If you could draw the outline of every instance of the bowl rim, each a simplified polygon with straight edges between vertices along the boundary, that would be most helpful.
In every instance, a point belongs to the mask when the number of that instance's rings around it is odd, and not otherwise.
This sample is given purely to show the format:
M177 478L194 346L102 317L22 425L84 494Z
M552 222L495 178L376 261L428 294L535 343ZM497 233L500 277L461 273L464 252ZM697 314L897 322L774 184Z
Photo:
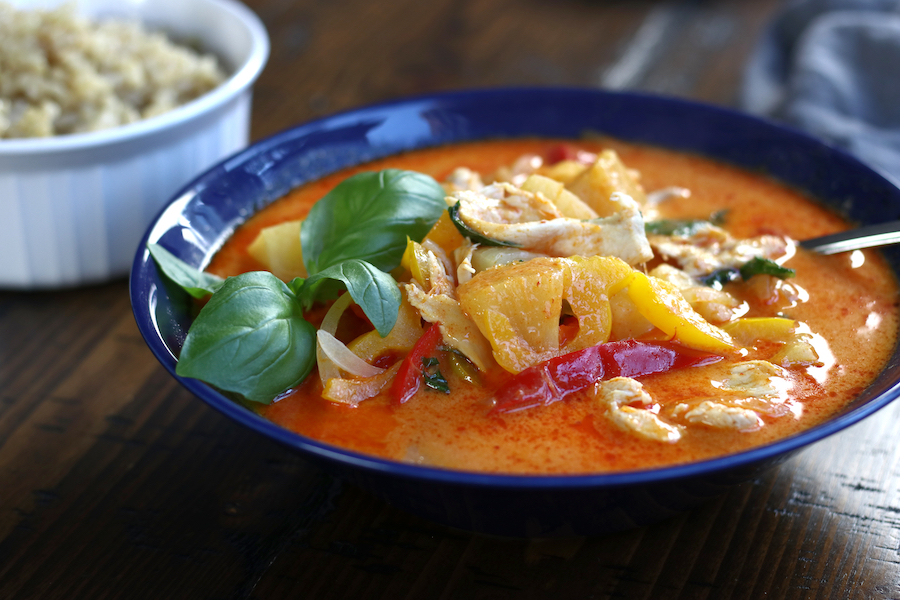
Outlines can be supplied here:
M404 97L352 108L298 124L261 139L200 175L178 192L156 217L142 239L135 257L129 283L129 292L138 328L152 352L168 372L187 389L212 408L272 440L316 458L401 479L431 482L466 487L524 490L615 488L661 484L674 480L704 477L789 456L813 443L837 433L875 413L900 396L900 379L893 382L875 398L819 424L785 438L736 453L683 464L618 472L561 474L524 474L462 471L390 460L334 446L283 428L235 402L214 388L198 380L178 376L175 372L176 359L158 333L151 305L155 308L157 289L151 280L157 269L146 247L151 240L161 235L157 228L165 214L189 201L193 195L220 166L226 165L229 170L283 143L313 132L327 130L330 125L345 125L355 117L371 117L373 112L381 112L433 102L481 99L497 95L534 93L593 94L659 101L710 111L777 129L839 155L881 179L893 188L898 187L883 175L846 152L797 129L733 109L698 101L649 93L615 91L573 86L496 87L454 90ZM900 346L899 339L895 344L895 354Z
M158 115L103 130L54 136L43 138L14 138L0 139L0 158L73 152L129 141L143 136L166 132L199 118L226 104L252 86L261 73L269 57L270 41L264 24L254 12L237 0L204 0L220 10L233 16L245 27L250 36L251 41L249 54L227 79L215 88L188 102Z

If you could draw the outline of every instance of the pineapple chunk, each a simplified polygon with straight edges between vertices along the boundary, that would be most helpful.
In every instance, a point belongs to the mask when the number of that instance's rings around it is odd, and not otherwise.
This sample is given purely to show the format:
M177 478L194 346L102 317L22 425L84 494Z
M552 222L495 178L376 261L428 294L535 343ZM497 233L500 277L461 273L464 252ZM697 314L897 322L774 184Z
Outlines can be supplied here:
M562 183L538 174L531 174L522 185L520 189L536 194L540 193L552 202L565 217L580 219L593 219L598 217L597 213L574 194L567 190Z
M624 262L612 257L571 258L536 258L527 262L508 265L480 273L457 290L461 307L473 320L491 345L495 359L505 369L514 373L554 357L605 342L609 339L612 321L608 297L627 284L635 271ZM563 348L559 343L559 324L563 299L568 303L579 323L577 335Z
M729 334L703 319L688 303L675 286L663 280L636 271L628 284L628 295L640 313L655 326L684 346L704 351L719 353L728 352L734 348L734 342Z
M787 342L792 339L798 323L791 319L774 317L776 318L740 318L722 326L722 329L744 345L748 345L759 340L764 340L776 342Z
M578 333L560 353L574 352L609 340L612 326L612 315L609 299L620 289L624 289L635 271L626 263L614 257L592 257L588 258L574 257L567 262L570 266L563 297L568 303L578 321Z
M586 171L589 167L585 164L576 160L564 160L551 165L542 166L539 170L539 173L554 180L567 184Z
M619 203L610 200L611 195L615 192L623 193L632 198L640 205L644 205L646 201L646 195L643 189L622 162L616 152L612 150L605 150L599 155L596 163L568 184L568 189L593 209L601 216L607 216L621 210Z
M559 324L566 273L558 259L537 258L524 263L517 263L478 273L471 281L457 288L460 307L474 322L490 343L495 360L507 371L517 373L530 366L557 356L559 348Z
M263 265L277 277L282 280L288 282L297 277L307 277L307 272L304 266L300 238L301 219L281 223L261 230L259 234L248 248L248 253Z

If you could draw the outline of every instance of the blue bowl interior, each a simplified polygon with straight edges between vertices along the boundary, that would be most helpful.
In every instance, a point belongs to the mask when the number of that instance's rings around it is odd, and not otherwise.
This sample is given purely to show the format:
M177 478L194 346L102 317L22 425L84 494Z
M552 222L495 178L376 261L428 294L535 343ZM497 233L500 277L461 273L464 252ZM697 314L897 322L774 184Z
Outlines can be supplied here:
M135 258L130 285L133 308L140 331L155 355L174 376L175 359L191 321L191 300L161 277L145 248L148 243L159 243L191 265L203 267L233 231L252 214L299 185L338 170L398 152L460 141L528 136L576 138L593 133L700 154L775 177L834 208L852 220L864 224L900 218L900 189L855 159L804 134L730 110L675 99L635 94L608 93L596 90L547 88L482 90L425 96L368 107L314 121L279 133L218 164L184 188L160 214L147 233ZM712 489L750 475L758 466L778 462L804 446L849 426L889 403L899 392L900 354L896 349L884 371L841 415L819 426L777 443L705 462L646 471L601 475L559 476L518 476L455 472L387 461L338 449L279 428L201 382L183 379L182 384L210 405L248 427L300 451L373 489L389 479L394 490L403 487L408 496L424 482L446 487L441 496L447 506L445 490L477 490L480 514L490 513L491 493L529 491L545 495L603 489L641 488L642 493L667 482L689 480ZM425 515L468 528L491 530L465 519L450 520L445 506ZM896 273L900 268L900 252L888 249L885 254ZM595 524L594 531L610 530L605 521Z

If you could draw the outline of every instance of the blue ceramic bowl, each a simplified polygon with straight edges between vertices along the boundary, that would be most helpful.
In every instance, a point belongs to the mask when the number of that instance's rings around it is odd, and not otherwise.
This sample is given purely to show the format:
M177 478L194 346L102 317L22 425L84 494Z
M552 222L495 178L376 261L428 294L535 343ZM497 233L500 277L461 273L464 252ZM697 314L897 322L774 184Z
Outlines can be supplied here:
M580 89L498 89L422 96L358 109L295 127L258 143L214 167L182 190L163 210L145 236L134 262L130 285L133 308L139 329L156 357L175 376L176 359L190 323L190 298L164 281L145 248L151 242L159 243L193 266L203 267L234 229L254 213L294 187L340 169L397 152L458 141L521 136L578 137L589 130L632 141L698 153L773 176L822 200L861 224L900 218L900 189L852 157L801 134L733 111L674 99ZM179 378L182 384L202 400L240 423L299 452L334 473L364 487L398 507L434 521L464 529L509 536L590 535L647 524L688 509L782 461L804 447L861 420L892 401L900 390L900 354L896 349L885 371L841 414L819 426L782 441L726 457L686 465L626 473L568 476L520 476L456 472L384 460L336 448L278 427L197 380ZM900 264L897 253L887 253L896 270Z

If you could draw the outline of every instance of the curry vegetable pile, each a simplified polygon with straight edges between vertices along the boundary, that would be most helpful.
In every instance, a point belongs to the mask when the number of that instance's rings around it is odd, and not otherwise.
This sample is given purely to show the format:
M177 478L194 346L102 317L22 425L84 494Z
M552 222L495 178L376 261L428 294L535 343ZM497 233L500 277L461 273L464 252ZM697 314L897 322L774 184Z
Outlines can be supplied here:
M636 377L713 363L754 339L776 342L776 351L768 359L737 362L722 385L735 398L764 400L779 370L816 364L819 358L801 324L787 318L745 318L746 307L726 290L727 285L767 285L774 289L794 272L780 265L793 253L792 241L772 234L737 240L719 226L728 215L715 214L704 220L679 221L655 219L658 206L687 189L664 189L648 194L613 150L594 154L562 146L547 156L528 156L484 180L482 175L460 166L442 184L421 173L391 169L358 174L343 181L314 205L306 219L265 228L248 251L269 269L223 279L191 268L156 244L149 250L164 273L196 298L206 300L187 336L177 367L178 375L196 378L256 402L269 403L306 380L316 368L324 399L352 407L385 392L399 405L411 400L423 386L446 394L450 389L437 356L463 380L479 386L484 374L501 369L507 374L493 394L493 413L513 412L550 404L587 388L607 400L615 424L647 439L676 442L680 428L660 419ZM763 424L752 403L722 401L682 407L684 420L749 431ZM343 342L336 335L343 314L361 309L372 330ZM317 327L306 320L312 307L329 307Z

